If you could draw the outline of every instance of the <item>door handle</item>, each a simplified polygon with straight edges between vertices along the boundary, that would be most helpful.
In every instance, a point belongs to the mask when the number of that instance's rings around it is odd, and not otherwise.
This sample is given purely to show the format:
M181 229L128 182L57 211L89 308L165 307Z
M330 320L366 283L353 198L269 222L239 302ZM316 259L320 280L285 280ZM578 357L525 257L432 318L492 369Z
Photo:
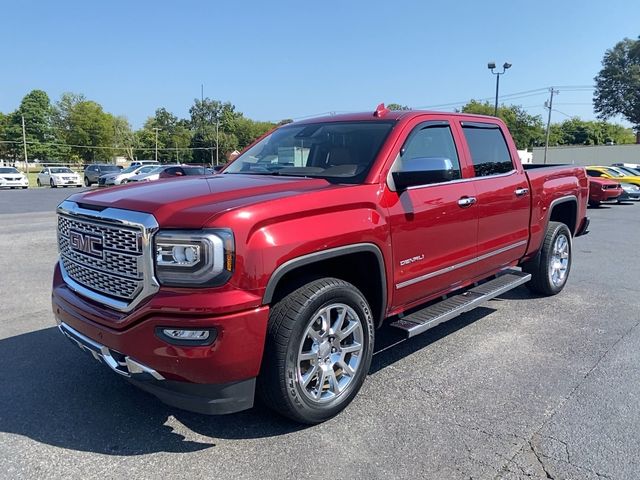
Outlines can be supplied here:
M525 195L528 194L529 190L528 188L517 188L514 193L515 193L515 195L520 197Z
M458 205L461 207L465 208L470 206L476 203L477 199L474 197L463 197L458 200Z

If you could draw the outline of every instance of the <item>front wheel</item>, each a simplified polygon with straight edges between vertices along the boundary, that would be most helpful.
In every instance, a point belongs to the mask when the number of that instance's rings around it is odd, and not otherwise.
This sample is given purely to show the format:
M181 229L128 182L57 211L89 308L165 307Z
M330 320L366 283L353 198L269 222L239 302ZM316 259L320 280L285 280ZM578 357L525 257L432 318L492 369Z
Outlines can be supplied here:
M333 278L323 278L309 283L291 293L273 306L270 316L262 368L258 382L258 394L267 405L285 416L302 423L315 424L327 420L342 411L353 399L363 384L371 363L374 341L374 326L370 308L367 301L358 289L345 281Z
M57 186L54 182L53 179L50 179L50 187L53 188L57 188Z
M523 270L532 274L532 280L526 284L533 292L548 296L557 294L563 289L567 281L570 271L572 260L572 246L571 233L569 229L564 223L556 222L549 222L539 256L539 262L523 266Z
M85 175L84 179L84 183L85 187L90 187L91 185L91 183L87 177Z
M39 178L37 180L37 185L38 187L42 187L42 185Z

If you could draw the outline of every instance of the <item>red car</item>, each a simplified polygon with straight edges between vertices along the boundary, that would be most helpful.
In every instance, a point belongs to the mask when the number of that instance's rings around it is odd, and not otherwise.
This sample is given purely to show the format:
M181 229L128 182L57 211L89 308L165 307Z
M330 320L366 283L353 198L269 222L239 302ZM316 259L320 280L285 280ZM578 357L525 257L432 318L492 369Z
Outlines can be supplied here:
M589 176L589 205L593 207L599 206L602 202L614 200L618 199L622 195L623 191L619 183L605 178Z
M332 116L287 124L264 136L216 175L183 178L179 181L150 182L74 195L58 206L58 239L60 258L54 272L52 302L54 316L63 334L121 376L173 406L202 413L229 413L252 407L256 391L271 408L299 422L319 423L341 412L357 394L369 371L377 328L385 322L411 338L523 283L541 295L555 295L565 287L571 267L573 238L587 233L588 181L584 167L522 165L508 129L500 119L485 116L417 111L389 111L381 105L373 112ZM81 388L91 388L89 379Z

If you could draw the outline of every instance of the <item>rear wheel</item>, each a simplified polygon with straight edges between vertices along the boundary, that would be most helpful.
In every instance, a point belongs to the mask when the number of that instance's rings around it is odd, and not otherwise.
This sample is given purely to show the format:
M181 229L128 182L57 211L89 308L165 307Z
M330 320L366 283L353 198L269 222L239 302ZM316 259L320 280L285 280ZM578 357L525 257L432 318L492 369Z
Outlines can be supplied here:
M526 284L530 290L543 295L554 295L560 292L564 287L567 281L570 271L572 259L572 252L571 233L569 229L565 224L557 222L549 222L541 250L539 254L539 262L523 266L523 270L532 274L532 280Z
M359 290L347 282L332 277L311 282L293 292L274 305L271 311L262 368L258 383L258 394L269 407L296 421L312 424L323 422L339 413L352 401L363 383L370 366L374 341L374 326L370 308L366 300Z

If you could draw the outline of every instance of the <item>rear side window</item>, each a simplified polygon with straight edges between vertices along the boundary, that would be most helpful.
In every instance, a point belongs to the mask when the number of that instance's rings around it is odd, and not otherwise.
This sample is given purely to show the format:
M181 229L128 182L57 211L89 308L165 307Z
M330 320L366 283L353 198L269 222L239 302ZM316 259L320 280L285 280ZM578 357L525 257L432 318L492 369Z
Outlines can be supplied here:
M463 124L463 129L466 140L470 150L472 162L474 166L476 176L487 176L510 172L514 169L507 145L500 129L489 124L483 125L467 125Z
M587 170L587 175L593 177L601 177L602 175L602 173L597 171L589 170Z

